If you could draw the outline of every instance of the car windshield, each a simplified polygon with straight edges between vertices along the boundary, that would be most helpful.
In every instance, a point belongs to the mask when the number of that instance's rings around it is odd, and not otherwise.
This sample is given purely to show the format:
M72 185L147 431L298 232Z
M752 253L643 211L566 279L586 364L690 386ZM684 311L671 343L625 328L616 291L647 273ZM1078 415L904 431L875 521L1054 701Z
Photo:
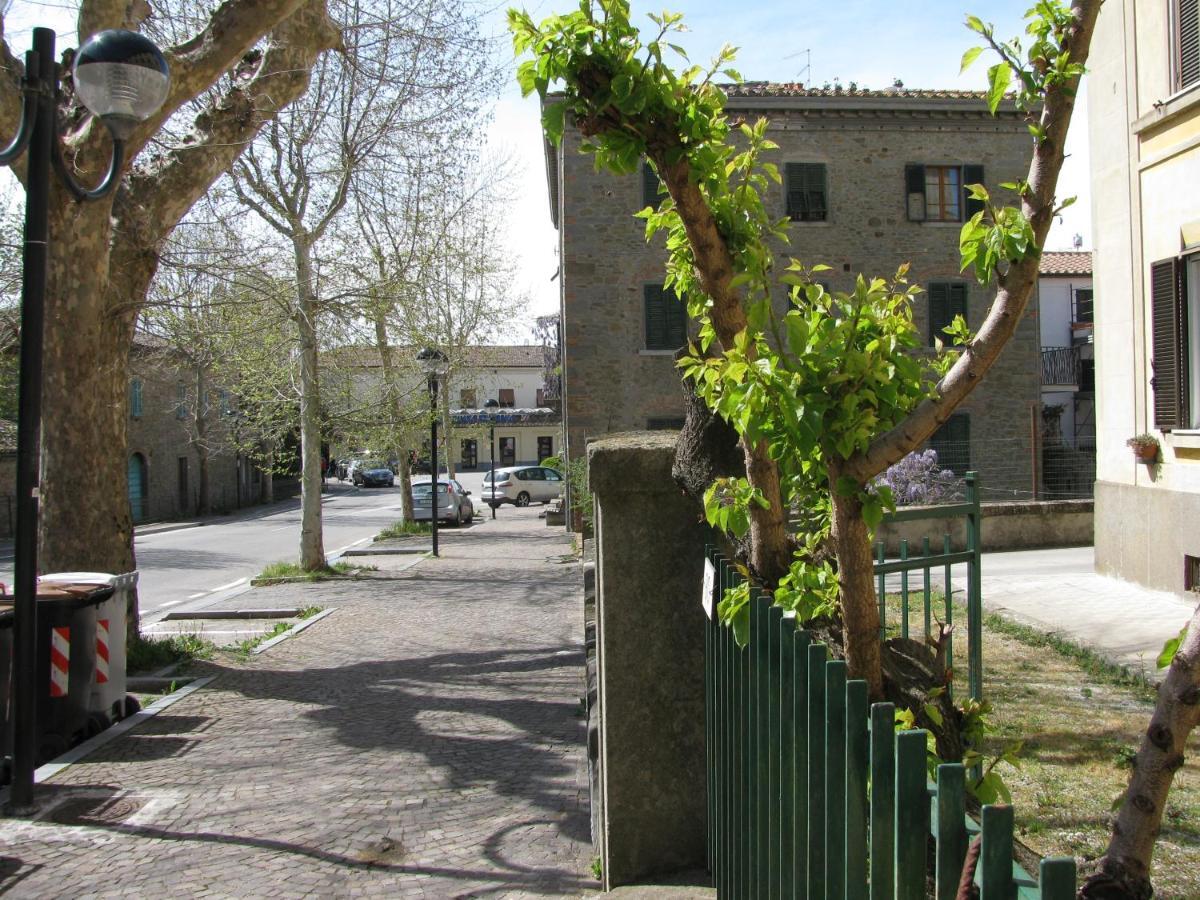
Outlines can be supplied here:
M412 485L413 496L423 496L431 493L431 484L427 482ZM445 483L438 483L438 493L443 494L447 493L448 487Z
M371 460L363 464L363 467L367 469L384 469L388 468L387 463L381 460Z

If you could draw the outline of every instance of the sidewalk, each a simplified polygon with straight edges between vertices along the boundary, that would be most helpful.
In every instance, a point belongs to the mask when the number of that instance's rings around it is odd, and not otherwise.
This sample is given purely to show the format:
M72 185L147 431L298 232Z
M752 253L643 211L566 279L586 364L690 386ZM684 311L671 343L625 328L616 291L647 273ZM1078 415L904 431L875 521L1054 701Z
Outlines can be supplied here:
M43 809L34 821L0 820L0 890L19 896L404 896L578 896L593 889L582 717L582 616L578 570L563 531L546 527L534 507L441 533L442 556L401 571L385 571L393 557L365 558L382 569L377 580L259 588L230 602L236 607L317 605L337 611L296 637L242 663L228 657L200 667L218 680L38 788Z

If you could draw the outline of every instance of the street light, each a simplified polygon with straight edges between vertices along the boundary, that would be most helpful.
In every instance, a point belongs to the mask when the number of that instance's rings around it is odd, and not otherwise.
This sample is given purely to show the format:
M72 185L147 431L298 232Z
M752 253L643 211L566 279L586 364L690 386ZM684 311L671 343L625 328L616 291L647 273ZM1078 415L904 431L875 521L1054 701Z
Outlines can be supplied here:
M152 42L137 33L119 30L101 31L86 42L75 55L73 78L78 99L106 125L112 140L112 156L107 173L95 189L79 185L63 161L56 128L61 71L55 60L55 31L35 27L32 49L26 53L21 118L16 137L0 153L0 165L11 165L28 149L24 235L17 462L14 566L13 703L14 749L10 801L13 812L24 813L33 808L33 781L36 762L36 583L38 564L39 458L44 310L49 233L48 224L49 172L51 165L76 201L98 200L111 194L119 183L125 155L125 143L136 124L153 115L166 99L170 75L164 56Z
M430 452L431 484L431 519L432 553L435 558L439 555L438 544L438 472L439 468L437 456L437 420L438 378L446 374L448 368L446 355L436 349L426 348L417 353L417 358L427 376L431 407L431 448Z
M488 414L490 430L490 473L489 480L491 484L492 500L489 504L491 511L491 519L496 519L495 482L494 475L495 469L494 465L495 459L495 423L499 402L495 399L488 399L485 404Z

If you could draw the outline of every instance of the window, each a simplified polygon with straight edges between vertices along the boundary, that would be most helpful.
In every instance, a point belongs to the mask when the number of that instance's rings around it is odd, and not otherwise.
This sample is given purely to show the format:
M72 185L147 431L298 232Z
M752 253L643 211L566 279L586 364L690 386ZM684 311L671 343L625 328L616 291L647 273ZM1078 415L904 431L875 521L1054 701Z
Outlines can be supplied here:
M1072 321L1078 324L1093 323L1093 289L1078 289L1074 291Z
M1173 50L1175 86L1178 91L1200 82L1200 2L1196 0L1176 0L1174 7L1174 43Z
M130 416L133 418L140 418L143 414L143 384L141 380L135 378L130 381L129 394Z
M963 477L970 468L970 416L966 413L955 413L929 438L929 447L936 452L940 468L952 470L958 476Z
M498 390L498 402L500 407L505 408L515 408L515 390L510 388L502 388Z
M967 320L967 284L963 282L936 282L928 284L929 309L929 343L932 347L938 339L948 343L949 339L944 330L959 315Z
M461 467L465 469L476 469L478 458L477 441L474 439L461 439Z
M1154 426L1161 430L1200 427L1200 254L1185 258L1160 261L1151 265L1150 291L1153 338L1152 376L1151 384L1154 395Z
M537 439L538 455L537 457L539 462L553 455L553 436L539 436Z
M827 220L826 166L821 163L786 163L785 168L786 211L792 221L810 222L822 222Z
M561 474L555 470L550 468L544 468L543 471L545 480L548 482L560 482L563 480Z
M910 164L905 166L905 183L907 216L910 221L933 221L956 222L968 219L983 208L982 203L969 197L965 186L984 182L984 171L982 165L934 165Z
M218 391L219 411L221 415L228 416L233 414L231 396L228 390L222 389Z
M642 199L643 206L652 206L657 207L660 201L667 193L665 187L654 170L648 162L643 161L641 167Z
M184 382L178 381L176 390L177 400L175 410L175 417L181 420L187 418L187 390Z
M460 407L466 409L473 409L477 408L477 395L475 389L462 389L460 392Z
M644 288L645 326L645 349L650 350L677 350L687 342L687 315L683 302L672 292L665 291L662 284L646 284Z
M546 392L544 388L537 388L536 391L535 405L539 408L546 407Z
M684 426L684 417L652 417L647 420L647 430L681 430Z

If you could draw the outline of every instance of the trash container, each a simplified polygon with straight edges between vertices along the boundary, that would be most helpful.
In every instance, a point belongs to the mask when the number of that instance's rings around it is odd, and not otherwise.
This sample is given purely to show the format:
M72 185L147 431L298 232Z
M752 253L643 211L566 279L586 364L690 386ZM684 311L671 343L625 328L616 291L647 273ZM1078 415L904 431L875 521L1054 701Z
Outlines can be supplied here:
M13 630L14 619L12 601L0 600L0 787L11 783L13 744L12 703L11 697Z
M43 583L53 582L80 585L95 585L113 588L112 596L100 604L97 611L96 651L96 668L88 710L95 718L94 724L104 728L138 710L136 700L127 697L127 666L126 625L130 594L137 584L139 574L135 571L119 575L95 572L75 572L46 574L38 580Z
M112 596L113 587L44 581L38 584L35 685L37 699L38 745L38 762L45 762L59 755L71 746L99 730L99 723L90 718L90 705L95 666L97 606Z

